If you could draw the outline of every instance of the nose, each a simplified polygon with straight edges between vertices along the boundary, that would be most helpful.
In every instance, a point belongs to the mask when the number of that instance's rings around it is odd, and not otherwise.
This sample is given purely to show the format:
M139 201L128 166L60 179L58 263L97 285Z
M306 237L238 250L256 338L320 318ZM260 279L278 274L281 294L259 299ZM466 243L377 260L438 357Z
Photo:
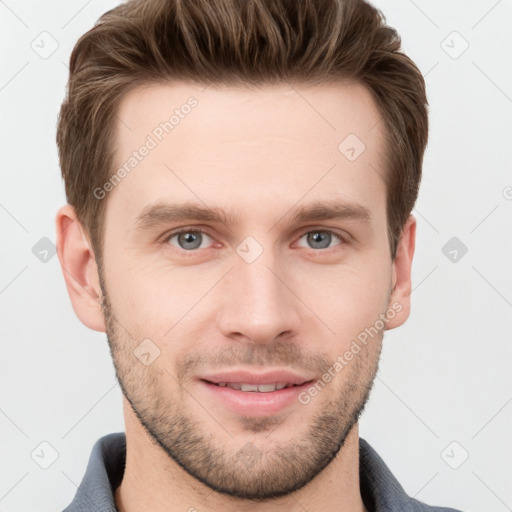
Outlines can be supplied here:
M218 320L222 333L227 337L234 339L246 339L259 344L268 344L274 342L279 337L283 340L298 333L301 311L304 307L298 297L297 283L289 269L283 271L283 265L279 264L271 250L265 250L256 261L249 263L236 255L234 262L234 268L224 278L220 292L222 296Z

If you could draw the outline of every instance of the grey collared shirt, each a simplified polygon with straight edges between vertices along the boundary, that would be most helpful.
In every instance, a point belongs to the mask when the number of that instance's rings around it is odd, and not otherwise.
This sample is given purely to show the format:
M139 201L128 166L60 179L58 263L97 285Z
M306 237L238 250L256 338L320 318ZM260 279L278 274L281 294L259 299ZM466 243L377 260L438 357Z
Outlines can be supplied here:
M124 474L126 455L126 438L124 433L112 433L101 438L94 444L85 475L72 502L63 512L118 512L115 504L114 491L120 484ZM368 512L461 512L451 508L429 506L407 495L397 480L375 450L363 439L359 437L360 469L360 489L363 500Z

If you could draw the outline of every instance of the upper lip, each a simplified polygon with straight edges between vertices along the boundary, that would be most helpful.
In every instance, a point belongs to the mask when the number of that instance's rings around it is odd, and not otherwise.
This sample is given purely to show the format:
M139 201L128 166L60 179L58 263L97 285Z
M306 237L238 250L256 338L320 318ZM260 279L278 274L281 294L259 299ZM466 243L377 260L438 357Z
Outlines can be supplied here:
M199 377L201 380L205 380L215 384L222 383L236 383L259 384L269 384L282 383L300 385L313 379L313 377L303 374L299 374L292 371L291 370L275 370L257 373L245 370L229 371L220 372L209 374Z

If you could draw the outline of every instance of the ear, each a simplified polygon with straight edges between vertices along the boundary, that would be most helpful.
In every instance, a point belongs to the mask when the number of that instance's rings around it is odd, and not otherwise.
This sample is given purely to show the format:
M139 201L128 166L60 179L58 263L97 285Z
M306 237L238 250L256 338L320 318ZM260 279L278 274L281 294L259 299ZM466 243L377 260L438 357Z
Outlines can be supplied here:
M386 324L386 329L393 329L403 324L409 316L410 312L411 278L411 271L412 263L415 247L416 225L416 221L414 217L410 215L403 229L397 248L396 256L393 262L392 277L392 293L391 293L388 306L396 313L393 318L389 318Z
M96 331L105 332L105 325L101 302L102 293L99 281L99 275L94 252L82 226L78 220L74 208L68 204L59 209L55 220L56 226L57 251L66 285L75 313L84 325Z

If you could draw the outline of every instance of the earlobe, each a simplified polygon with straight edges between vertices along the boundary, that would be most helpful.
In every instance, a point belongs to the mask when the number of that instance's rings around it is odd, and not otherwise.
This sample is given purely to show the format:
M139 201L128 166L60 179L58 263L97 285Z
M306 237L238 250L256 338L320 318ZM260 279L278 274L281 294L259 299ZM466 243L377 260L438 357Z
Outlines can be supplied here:
M393 329L403 324L407 319L410 313L411 275L412 263L415 249L416 221L414 217L410 215L402 231L401 237L397 247L396 256L393 265L392 290L389 301L389 308L392 308L395 313L394 318L389 318L386 324L386 329Z
M57 252L68 292L75 312L84 325L96 331L105 332L105 325L101 302L102 294L99 282L99 275L95 256L83 227L78 220L74 208L68 204L59 209L55 220L56 224Z

